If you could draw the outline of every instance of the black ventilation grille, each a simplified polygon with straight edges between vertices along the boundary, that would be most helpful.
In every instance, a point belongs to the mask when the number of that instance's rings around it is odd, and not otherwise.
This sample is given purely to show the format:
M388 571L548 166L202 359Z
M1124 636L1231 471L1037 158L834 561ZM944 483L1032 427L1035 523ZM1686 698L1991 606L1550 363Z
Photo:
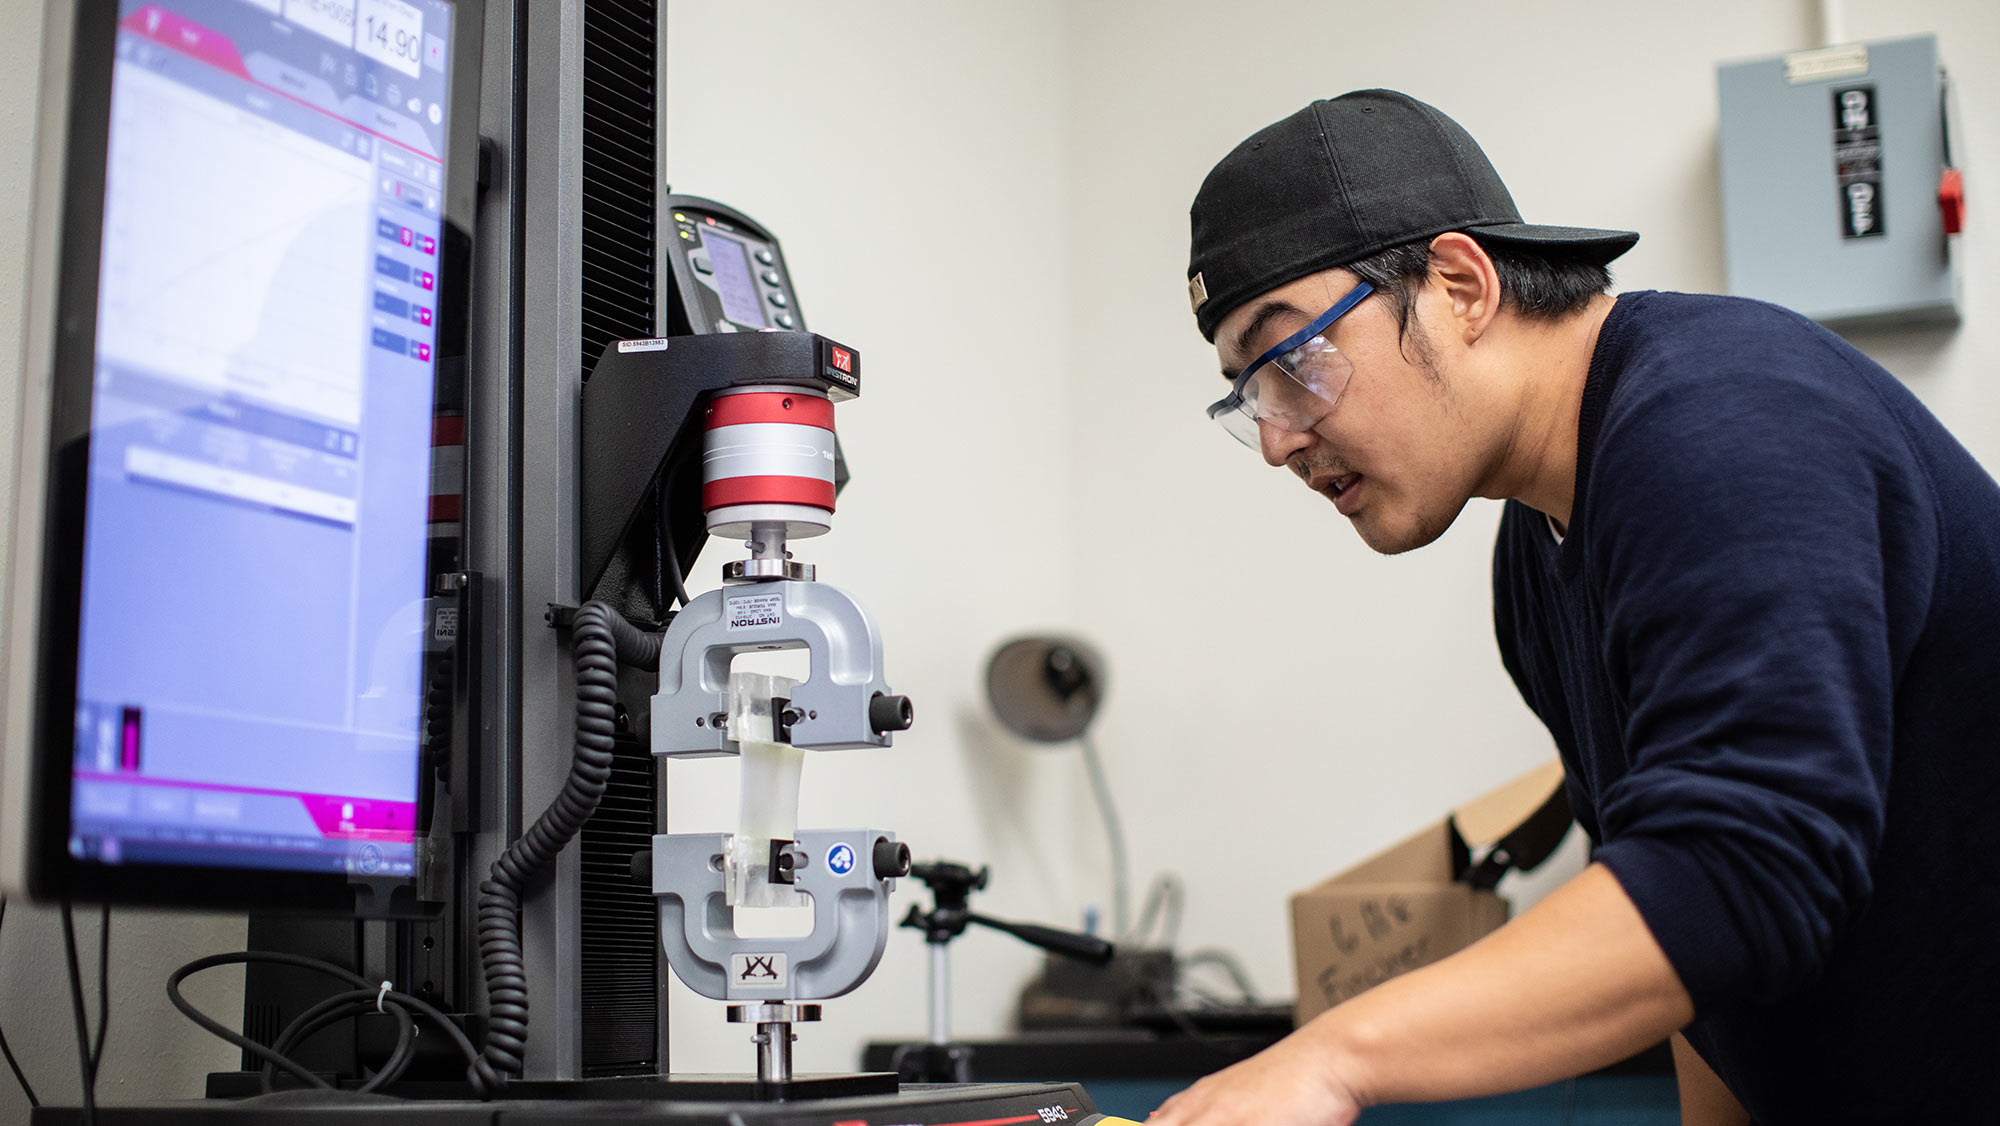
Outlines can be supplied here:
M655 822L654 762L649 746L623 736L616 741L612 774L598 809L582 830L581 950L583 1023L583 1067L585 1076L649 1074L657 1070L656 1029L659 999L658 960L658 909L649 883L635 879L631 867L633 854L650 848Z
M587 0L583 9L581 308L581 372L586 379L611 340L655 336L659 119L657 89L659 35L657 0ZM613 772L598 810L582 830L581 974L583 1071L586 1076L653 1073L658 1070L659 952L657 907L649 885L632 878L631 856L650 847L655 824L654 761L646 745L621 737L615 747Z
M609 341L655 336L658 102L657 95L658 14L655 0L590 0L584 5L582 178L581 371L586 380Z

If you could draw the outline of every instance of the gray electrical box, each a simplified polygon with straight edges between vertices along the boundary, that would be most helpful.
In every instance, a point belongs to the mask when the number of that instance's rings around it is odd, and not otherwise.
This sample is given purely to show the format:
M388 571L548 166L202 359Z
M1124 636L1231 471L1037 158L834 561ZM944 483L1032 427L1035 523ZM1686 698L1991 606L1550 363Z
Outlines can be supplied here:
M1843 325L1957 322L1958 277L1937 194L1946 160L1944 85L1936 38L1928 36L1835 47L1719 66L1721 178L1728 292L1778 303L1823 322Z

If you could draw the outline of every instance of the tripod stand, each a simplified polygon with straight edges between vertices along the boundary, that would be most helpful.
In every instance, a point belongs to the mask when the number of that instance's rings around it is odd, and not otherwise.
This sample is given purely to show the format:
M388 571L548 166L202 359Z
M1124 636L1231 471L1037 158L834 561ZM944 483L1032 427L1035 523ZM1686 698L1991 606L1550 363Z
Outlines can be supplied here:
M1034 924L1011 922L972 912L969 902L971 893L986 888L990 870L983 866L976 871L957 862L939 861L913 865L910 874L931 890L934 902L929 912L913 905L900 926L923 930L931 951L929 1041L900 1047L894 1057L900 1080L907 1082L971 1082L971 1048L949 1042L949 943L974 924L1006 933L1051 953L1097 965L1109 963L1115 951L1111 943L1092 936Z

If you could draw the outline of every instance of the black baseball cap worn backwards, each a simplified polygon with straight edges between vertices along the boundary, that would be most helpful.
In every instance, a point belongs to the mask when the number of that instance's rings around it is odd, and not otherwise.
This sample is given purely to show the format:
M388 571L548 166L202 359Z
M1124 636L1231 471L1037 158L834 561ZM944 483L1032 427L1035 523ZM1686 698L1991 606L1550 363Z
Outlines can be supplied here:
M1633 232L1526 224L1484 152L1463 128L1436 108L1397 91L1365 90L1320 100L1250 136L1211 170L1191 206L1190 299L1200 330L1211 343L1221 320L1241 304L1299 277L1349 264L1397 245L1462 230L1484 243L1530 247L1595 263L1607 263L1633 246L1640 236Z

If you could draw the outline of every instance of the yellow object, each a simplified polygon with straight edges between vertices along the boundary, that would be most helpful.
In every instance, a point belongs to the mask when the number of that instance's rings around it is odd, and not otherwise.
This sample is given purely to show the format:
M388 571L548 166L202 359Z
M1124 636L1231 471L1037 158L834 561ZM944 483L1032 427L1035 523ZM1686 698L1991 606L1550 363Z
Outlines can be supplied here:
M1128 1119L1105 1115L1095 1120L1094 1126L1139 1126L1139 1124Z

